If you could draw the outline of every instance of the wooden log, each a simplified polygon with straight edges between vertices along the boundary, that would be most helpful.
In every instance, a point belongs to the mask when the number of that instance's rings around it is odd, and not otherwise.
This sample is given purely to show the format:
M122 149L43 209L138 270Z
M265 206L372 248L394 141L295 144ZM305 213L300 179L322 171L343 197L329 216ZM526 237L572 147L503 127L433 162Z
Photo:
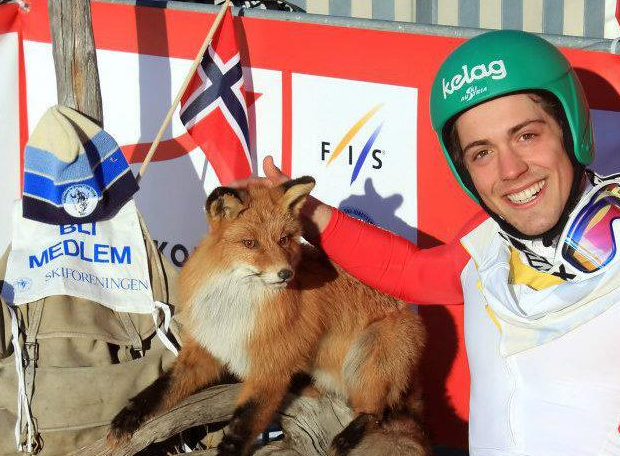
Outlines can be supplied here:
M302 397L289 398L289 403L283 404L282 410L278 413L285 436L284 440L271 443L256 451L254 456L326 456L333 438L352 420L352 411L345 402L337 398L300 396Z
M134 433L131 440L124 446L114 449L108 447L105 438L97 441L66 456L130 456L142 450L152 443L165 440L191 427L212 423L222 422L230 419L233 413L235 401L241 387L240 383L233 385L219 385L197 393L166 412L150 420ZM333 437L345 427L351 419L351 411L344 402L323 397L317 398L288 396L278 414L286 436L284 440L272 443L256 451L256 456L325 456ZM204 451L188 453L197 456L212 456L216 453L212 448Z
M278 414L285 436L283 440L272 442L256 450L252 456L327 456L330 452L330 446L333 439L352 420L353 412L342 399L325 397L287 396ZM241 384L216 386L195 394L170 410L150 420L134 433L131 440L122 447L115 449L109 448L104 438L66 456L131 456L144 449L152 443L165 440L191 427L213 423L220 423L232 417L236 398L241 388ZM350 456L429 456L431 452L427 445L423 430L414 420L397 420L366 435L357 447L350 452ZM216 456L217 452L214 447L207 450L185 453L192 456ZM219 439L214 439L213 446L217 445Z
M215 449L208 449L210 450L199 451L187 453L184 453L185 456L216 456L217 454L217 450Z
M131 456L145 448L153 442L164 440L179 433L188 428L202 424L220 422L228 420L232 417L235 400L239 392L241 384L233 385L219 385L197 393L166 412L150 420L135 432L131 440L125 445L115 449L109 448L105 438L99 440L88 446L69 454L68 456Z
M99 125L103 127L103 116L101 94L92 26L90 4L89 0L48 0L48 8L57 86L57 93L58 103L76 110L89 117Z

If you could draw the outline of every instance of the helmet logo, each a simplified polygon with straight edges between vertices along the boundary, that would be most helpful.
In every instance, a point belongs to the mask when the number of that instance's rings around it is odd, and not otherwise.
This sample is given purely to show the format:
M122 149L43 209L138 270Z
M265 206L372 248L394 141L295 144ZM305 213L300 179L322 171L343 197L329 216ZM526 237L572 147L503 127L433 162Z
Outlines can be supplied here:
M467 102L471 100L474 96L478 95L487 91L487 86L480 88L476 86L469 86L465 92L465 95L462 96L460 100L462 102Z
M463 74L459 73L455 75L448 81L442 78L443 94L444 100L449 95L458 90L466 84L471 84L472 82L490 77L495 80L500 80L506 77L507 73L503 60L497 60L489 62L488 66L484 64L480 64L472 67L470 71L467 65L462 66ZM474 96L472 95L464 98L468 101Z

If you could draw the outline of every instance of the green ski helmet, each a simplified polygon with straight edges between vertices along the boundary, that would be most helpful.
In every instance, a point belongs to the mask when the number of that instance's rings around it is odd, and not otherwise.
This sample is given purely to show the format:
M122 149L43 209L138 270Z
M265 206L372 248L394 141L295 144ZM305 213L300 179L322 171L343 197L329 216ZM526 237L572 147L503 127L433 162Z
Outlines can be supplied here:
M592 162L594 153L593 134L589 111L582 86L569 62L556 47L536 35L522 31L502 30L485 33L468 40L451 53L441 66L432 85L430 100L431 121L451 170L464 190L478 203L477 193L464 183L470 181L464 169L453 161L452 156L447 148L449 131L446 127L453 118L464 111L483 102L503 95L527 90L546 91L555 96L562 106L569 126L573 149L568 151L577 163L586 166Z

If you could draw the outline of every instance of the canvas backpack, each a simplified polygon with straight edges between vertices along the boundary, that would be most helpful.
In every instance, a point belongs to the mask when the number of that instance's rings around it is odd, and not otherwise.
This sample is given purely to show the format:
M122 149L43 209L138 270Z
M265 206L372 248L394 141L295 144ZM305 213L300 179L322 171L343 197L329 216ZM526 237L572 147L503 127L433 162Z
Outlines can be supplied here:
M0 305L0 455L12 455L25 454L16 450L15 428L18 417L19 384L15 350L12 341L12 325L18 324L19 335L18 348L23 353L21 361L24 388L32 418L35 445L32 452L45 456L61 455L74 451L104 436L112 419L128 400L156 379L172 362L175 356L156 334L156 327L152 315L146 314L116 312L93 301L64 295L49 297L10 309L3 300ZM154 300L173 306L175 302L176 269L161 256L141 217L139 218L149 263L149 274ZM10 246L0 260L0 280L5 277ZM173 316L170 331L178 341L178 324ZM20 438L23 443L27 440L27 426L21 426ZM159 315L157 324L162 325L163 316ZM22 424L27 418L22 416Z

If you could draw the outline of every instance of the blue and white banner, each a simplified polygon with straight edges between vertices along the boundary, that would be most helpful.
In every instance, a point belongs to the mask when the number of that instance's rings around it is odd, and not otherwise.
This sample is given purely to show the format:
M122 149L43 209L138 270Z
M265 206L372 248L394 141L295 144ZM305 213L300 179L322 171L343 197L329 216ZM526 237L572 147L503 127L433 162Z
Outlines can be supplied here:
M2 295L6 301L18 305L34 301L52 295L68 295L92 300L117 311L149 313L153 312L153 297L150 283L146 250L134 201L128 201L114 218L101 222L81 224L55 225L40 223L22 217L22 204L20 200L14 203L12 246L2 291Z

